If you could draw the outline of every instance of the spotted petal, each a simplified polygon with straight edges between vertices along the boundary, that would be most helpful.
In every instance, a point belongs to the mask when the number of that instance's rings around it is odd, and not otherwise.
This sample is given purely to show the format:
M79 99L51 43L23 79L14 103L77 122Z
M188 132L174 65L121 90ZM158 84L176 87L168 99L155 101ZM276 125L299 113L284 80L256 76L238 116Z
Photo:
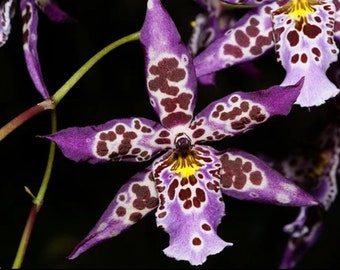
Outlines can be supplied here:
M193 265L200 265L206 261L208 255L219 253L223 248L233 244L225 242L218 237L216 231L221 219L224 215L224 205L219 185L218 173L219 169L218 160L213 154L213 150L207 147L195 146L192 151L185 156L176 156L180 153L175 153L170 151L154 162L154 175L160 203L156 213L157 225L163 228L170 236L170 244L163 252L168 256L173 257L178 260L184 260L188 261Z
M334 37L338 42L340 39L340 0L333 0L334 5L335 5L336 11L335 18L334 33Z
M303 8L303 15L296 15L290 3L273 12L273 25L275 32L276 50L279 62L281 62L286 71L286 76L281 85L290 85L302 76L305 76L305 83L297 100L296 103L304 107L317 106L322 104L328 99L337 95L340 91L326 76L326 71L331 63L337 61L337 57L339 51L334 41L333 32L335 17L335 7L331 0L313 3L304 3Z
M191 57L186 47L183 43L174 23L168 14L161 5L160 0L149 0L147 4L147 9L145 21L141 31L141 41L145 49L146 75L147 86L151 104L160 118L162 125L168 128L180 125L187 125L192 119L193 110L195 105L196 87L197 82Z
M68 257L70 259L74 259L90 248L102 242L119 234L134 224L157 207L158 203L158 199L154 181L153 180L150 165L147 169L134 175L126 184L121 187L116 195L92 230L88 234L85 239L80 242Z
M58 22L67 22L74 21L74 19L63 11L62 11L58 5L56 0L34 0L34 1L39 8L48 16L50 20Z
M15 13L15 0L4 0L0 5L0 47L4 45L6 42L10 33L11 29L11 20Z
M144 161L148 160L154 155L171 145L170 133L157 123L143 118L131 118L127 119L117 119L109 121L104 124L96 126L80 127L74 127L65 129L50 135L42 136L41 137L49 139L55 142L59 147L67 158L76 161L86 161L90 163L99 163L112 160L115 161L121 160L128 161Z
M229 4L237 4L249 6L258 6L269 3L276 1L274 0L222 0L220 1Z
M264 122L274 115L287 115L299 94L301 88L303 84L303 78L297 84L287 87L274 86L264 90L249 92L236 92L216 101L211 103L196 116L190 127L192 132L191 137L195 143L203 141L215 141L220 140L227 136L232 136L243 133L251 129L255 126Z
M227 30L225 34L212 43L202 52L194 58L194 64L197 77L212 73L234 65L255 59L274 47L272 31L271 11L279 7L278 2L274 2L267 5L260 6L255 9L250 11L239 20L231 29Z
M228 149L228 151L222 154L220 158L222 164L221 173L221 189L224 194L243 200L249 200L266 203L290 206L307 206L316 205L319 203L313 197L291 181L280 174L260 159L252 155L236 149Z
M33 0L20 0L20 6L23 24L23 46L26 63L28 71L35 86L44 99L48 98L49 94L46 86L44 82L40 66L40 63L37 50L37 43L38 35L37 31L38 23L38 11L36 6Z

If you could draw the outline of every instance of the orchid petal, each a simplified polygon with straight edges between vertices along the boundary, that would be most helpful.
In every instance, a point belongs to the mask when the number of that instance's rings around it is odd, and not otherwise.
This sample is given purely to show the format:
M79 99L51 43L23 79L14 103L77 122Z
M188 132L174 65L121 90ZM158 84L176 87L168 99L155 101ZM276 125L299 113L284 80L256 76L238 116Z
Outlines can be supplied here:
M256 125L263 123L271 117L275 115L286 115L290 112L291 108L297 97L303 84L303 78L297 84L287 87L274 86L267 89L253 92L236 92L216 101L211 103L196 116L190 127L192 131L193 142L210 141L215 141L220 140L227 136L232 136L243 133L251 129Z
M253 60L262 55L267 51L273 48L274 44L272 34L272 30L271 11L279 7L277 1L266 5L261 6L256 9L250 11L245 15L230 29L226 31L224 35L209 45L207 48L194 58L194 64L197 77L198 77L224 69L236 64L242 63L248 61Z
M276 0L219 0L222 2L229 4L237 4L251 6L258 6L263 5L265 4L274 2Z
M34 0L34 1L39 8L48 16L50 20L58 22L69 22L74 21L74 19L68 15L68 14L61 10L56 1L57 0Z
M284 231L290 234L290 238L287 245L282 259L280 265L279 269L289 269L294 268L297 264L303 257L310 248L316 242L320 235L322 228L322 220L324 210L316 207L301 207L300 212L296 220L290 224L288 224L284 227Z
M222 195L220 191L218 175L219 167L219 163L213 153L213 150L207 147L195 146L189 154L193 156L188 160L188 156L176 158L175 152L170 151L154 162L154 176L159 197L160 203L156 213L157 225L165 230L170 235L170 245L163 251L167 256L172 257L178 260L187 260L193 265L200 265L205 262L208 255L219 253L223 248L233 244L225 242L217 236L216 230L224 214L224 205Z
M334 38L339 41L340 39L340 0L333 0L333 4L335 5L336 11L335 17L334 34Z
M10 33L11 29L11 20L15 14L15 8L14 10L15 4L15 0L4 0L0 5L0 47L2 47L6 42Z
M171 146L170 133L157 123L143 118L131 118L127 119L117 119L109 121L104 124L96 126L78 127L68 128L50 135L42 136L41 137L54 141L59 147L67 158L76 161L86 161L90 163L97 163L106 162L111 160L116 161L131 161L138 162L148 160L162 150Z
M304 7L307 14L307 8L314 10L313 12L295 20L289 9L291 7L290 3L273 12L273 24L275 35L276 45L275 47L279 62L281 62L287 73L285 78L281 85L290 85L302 76L305 76L305 82L300 95L295 103L303 107L317 106L322 104L328 99L337 95L340 91L326 76L326 71L331 63L337 61L337 56L339 51L334 41L333 32L335 17L335 5L330 1L323 1Z
M156 208L158 204L158 199L154 181L152 176L151 167L150 165L147 169L134 175L127 183L122 186L99 220L94 227L85 238L75 248L68 257L69 259L73 259L77 257L82 253L94 246L108 239L116 236L137 222Z
M221 173L221 190L224 194L243 200L249 200L266 203L289 206L308 206L317 205L318 203L313 197L291 181L280 174L260 159L252 155L242 151L234 149L228 149L228 151L222 154L220 158L222 164Z
M174 23L168 14L161 5L160 0L149 0L147 4L147 9L145 21L141 31L141 41L144 46L145 50L146 74L147 86L151 104L158 115L164 127L168 128L180 125L186 125L192 120L194 108L196 101L197 82L191 57L187 49L183 43Z
M33 0L20 0L20 6L23 23L23 45L24 53L26 61L27 69L36 88L45 100L50 97L46 86L44 82L40 66L40 63L37 50L37 42L38 36L37 32L38 20L38 11L36 6Z

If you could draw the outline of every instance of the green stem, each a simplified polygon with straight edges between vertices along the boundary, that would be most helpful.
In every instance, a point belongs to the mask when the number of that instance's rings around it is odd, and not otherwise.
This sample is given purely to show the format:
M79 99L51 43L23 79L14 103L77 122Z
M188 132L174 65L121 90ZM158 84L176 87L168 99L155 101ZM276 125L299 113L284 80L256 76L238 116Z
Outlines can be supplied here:
M38 213L43 204L43 202L49 182L51 176L52 170L55 154L55 143L51 141L50 145L49 154L44 176L37 195L33 200L33 205L28 216L26 223L17 252L12 268L17 269L21 268L22 263L25 256L30 237L32 232L35 221ZM52 109L51 114L51 129L52 133L57 131L56 111ZM29 191L30 195L33 194Z
M131 41L138 40L140 36L140 32L136 32L132 34L131 34L120 39L112 43L104 48L96 54L83 65L65 84L51 97L54 102L56 106L60 101L69 91L80 78L97 62L104 56L111 51L119 46Z
M81 68L76 71L72 77L60 88L55 93L50 99L47 99L40 103L30 108L22 113L0 128L0 142L13 131L25 122L33 117L38 114L46 110L53 110L76 83L80 80L82 76L86 74L89 70L95 64L103 57L111 51L116 48L128 42L138 40L140 36L140 32L136 32L126 36L110 44L97 53L86 62Z

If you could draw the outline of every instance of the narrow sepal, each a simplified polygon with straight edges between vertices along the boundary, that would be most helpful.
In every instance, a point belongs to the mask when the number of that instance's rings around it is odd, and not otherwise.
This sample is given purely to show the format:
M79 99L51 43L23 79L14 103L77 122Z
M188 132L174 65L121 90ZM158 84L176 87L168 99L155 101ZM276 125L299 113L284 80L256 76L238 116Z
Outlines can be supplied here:
M224 194L243 200L249 200L258 202L289 206L307 206L318 205L319 203L316 199L297 185L292 181L286 178L260 159L253 155L236 149L230 149L221 155L220 160L222 164L221 173L221 190Z
M147 8L146 17L141 32L141 41L144 46L145 52L146 76L147 86L151 104L158 115L163 125L168 128L180 125L186 125L191 121L196 100L196 88L197 82L191 57L178 32L174 23L169 15L161 5L160 0L149 0L147 3Z
M149 160L156 154L167 147L171 147L171 142L170 133L159 124L150 120L142 118L130 118L126 119L117 119L109 121L104 124L96 126L66 128L51 135L39 136L55 142L59 147L65 156L70 159L76 161L86 161L90 163L98 163L110 161L120 161L120 160L137 162Z
M120 188L116 195L92 230L89 233L75 248L68 257L68 259L73 259L92 247L104 241L116 236L137 222L146 215L153 211L158 206L158 198L150 166L145 170L134 175L129 181Z
M236 92L216 101L210 103L207 107L197 114L190 127L192 133L191 137L195 143L203 141L215 141L220 140L228 136L232 136L243 133L266 121L271 117L277 115L287 115L290 111L299 94L304 80L302 79L294 85L284 87L280 86L273 86L267 89L253 92Z

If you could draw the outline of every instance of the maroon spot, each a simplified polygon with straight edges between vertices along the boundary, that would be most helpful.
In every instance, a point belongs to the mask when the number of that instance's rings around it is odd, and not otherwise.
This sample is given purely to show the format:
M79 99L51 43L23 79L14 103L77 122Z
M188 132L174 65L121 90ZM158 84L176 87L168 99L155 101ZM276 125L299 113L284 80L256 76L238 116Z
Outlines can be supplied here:
M321 56L321 52L317 47L313 47L311 51L312 51L312 54L313 52L316 56L320 57Z
M158 199L155 197L150 197L146 202L146 207L150 209L151 209L157 206L158 204Z
M168 137L170 134L168 131L164 130L162 130L159 134L160 137Z
M241 58L243 55L243 53L241 49L237 46L229 44L225 44L223 48L224 50L224 55L230 55L236 58Z
M164 127L170 127L178 125L183 124L183 125L187 123L191 120L192 116L183 112L175 112L173 113L172 113L162 119L162 123Z
M260 55L262 52L262 48L259 46L255 46L257 45L253 46L250 48L250 53L253 55Z
M192 206L192 202L190 200L186 200L183 204L183 207L186 209L190 209Z
M120 206L116 209L116 212L117 216L122 217L126 214L126 209L124 207Z
M262 182L263 178L261 172L257 171L253 171L255 172L251 172L250 175L250 181L255 185L260 185Z
M135 212L131 214L130 213L129 220L133 222L137 222L142 218L142 214L137 212Z
M306 63L308 59L308 57L306 53L302 53L301 56L301 61L302 63Z
M185 188L187 189L181 189L178 195L180 200L184 201L190 198L191 196L191 192L190 188Z
M201 204L200 200L196 197L194 197L193 200L193 204L196 208L200 208Z
M143 126L141 130L143 133L150 133L152 131L149 127Z
M164 212L166 211L162 212L158 214L158 218L162 218L166 216L166 212Z
M294 54L291 58L291 63L294 64L298 62L299 58L299 54L295 53L297 54Z
M287 35L287 38L289 42L290 46L294 47L295 46L299 43L299 36L296 30L292 30L294 31L290 31Z
M211 229L210 225L205 223L203 224L201 225L203 226L201 226L203 230L208 231L212 230Z
M117 125L115 129L117 134L121 134L120 135L124 133L125 129L126 128L122 125Z
M230 101L234 103L238 101L240 99L236 96L232 96L230 100Z
M306 23L303 28L303 33L310 38L313 39L322 32L320 28L316 25L311 25L313 24Z
M248 36L242 31L240 30L236 30L235 35L235 39L238 44L242 47L248 47L250 45L250 41Z
M240 190L241 189L245 186L247 178L245 174L241 173L240 173L236 175L235 174L234 186L235 188Z
M123 194L119 195L118 199L121 201L124 201L125 200L125 196L126 195Z
M126 132L123 134L123 138L129 139L131 140L137 138L137 134L135 132L129 131L130 132Z
M193 245L197 246L201 245L201 241L200 238L196 237L195 238L194 237L192 241Z
M169 186L168 191L168 195L170 200L173 200L175 196L175 192L177 187L178 187L179 183L177 179L174 179Z
M106 142L102 141L99 141L97 144L97 149L96 151L99 156L104 156L108 154L108 150Z
M251 162L247 161L243 164L242 169L243 171L247 173L251 171L252 167L252 166Z
M257 122L261 122L265 120L265 115L263 114L261 114L261 108L255 105L255 106L252 107L250 112L249 115L251 119L257 121Z
M243 101L240 105L241 109L243 112L247 112L249 109L249 103L245 101Z
M171 142L171 140L167 138L159 138L154 141L158 144L170 144Z
M134 148L131 150L131 154L135 155L141 152L141 149L139 148Z
M146 151L144 151L140 153L140 156L145 158L148 154L148 152Z
M203 129L199 129L192 133L193 138L198 138L202 136L205 132L205 130Z
M141 127L141 126L140 122L136 120L137 121L134 121L135 126L134 124L134 126L136 129L140 129Z
M199 200L200 202L204 202L206 200L206 196L205 191L200 188L196 188L196 196Z
M259 33L260 32L258 28L254 26L249 26L247 27L246 28L246 34L247 32L248 36L253 37L257 36Z

